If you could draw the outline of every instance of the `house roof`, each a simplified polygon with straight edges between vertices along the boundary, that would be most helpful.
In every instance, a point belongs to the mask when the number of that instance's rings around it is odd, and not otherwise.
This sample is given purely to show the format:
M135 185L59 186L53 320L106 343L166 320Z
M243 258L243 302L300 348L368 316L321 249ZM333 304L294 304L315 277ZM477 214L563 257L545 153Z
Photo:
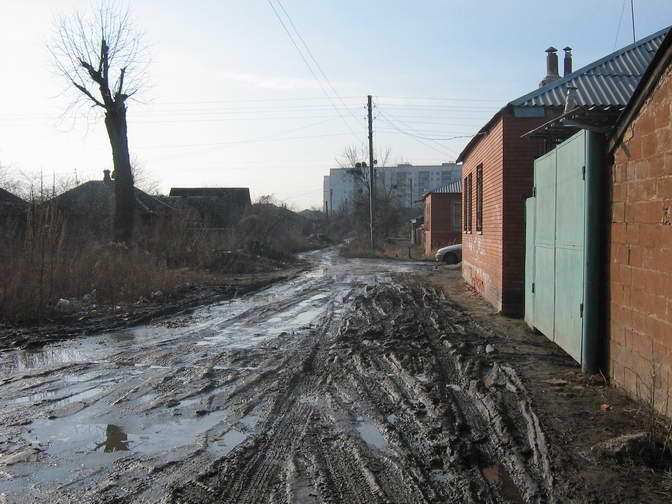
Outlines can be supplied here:
M16 206L24 207L28 205L28 203L19 197L4 189L0 188L0 203L4 204L8 204Z
M505 109L511 107L549 107L557 109L564 106L568 86L576 87L576 105L580 107L602 106L606 107L625 106L628 102L638 83L670 28L668 27L610 54L563 77L545 85L510 102L493 116L468 143L457 158L457 162L462 162L498 120Z
M111 215L113 211L114 187L113 183L100 180L94 180L83 183L50 200L64 212L71 215L89 215L94 216ZM151 196L137 188L134 188L137 208L141 213L150 214L163 214L171 211L172 207L155 197Z
M435 188L423 194L422 199L426 198L429 194L443 193L441 194L449 193L453 193L453 194L462 192L462 181L459 179L451 183Z
M240 204L249 205L251 202L249 188L236 188L214 187L197 187L193 188L171 188L169 196L174 197L199 197L222 198L228 199L236 202Z
M4 189L0 188L0 215L18 215L23 213L29 205L27 202L15 195Z
M644 104L655 88L659 80L665 72L672 64L672 31L671 29L661 43L649 66L641 79L630 100L618 119L614 133L609 142L609 149L612 150L618 146L625 133L626 129L635 118Z
M568 86L577 87L576 100L578 106L606 105L626 105L657 50L671 27L668 27L633 43L544 86L514 100L509 104L519 107L560 107L564 106Z

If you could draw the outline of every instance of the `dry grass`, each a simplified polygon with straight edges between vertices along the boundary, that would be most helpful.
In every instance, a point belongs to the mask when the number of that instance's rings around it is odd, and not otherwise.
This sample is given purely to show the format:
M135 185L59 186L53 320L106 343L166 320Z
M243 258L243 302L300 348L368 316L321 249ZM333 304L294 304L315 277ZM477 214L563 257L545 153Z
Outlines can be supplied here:
M214 283L226 273L254 273L276 269L280 263L276 260L258 255L289 257L288 253L306 246L304 238L294 229L283 229L276 223L275 230L246 228L209 230L199 225L192 215L181 214L156 225L149 232L141 235L137 246L129 247L115 243L88 242L78 243L66 242L64 218L56 209L48 205L36 206L29 213L22 238L5 239L0 251L0 319L8 321L39 320L52 313L59 298L79 299L96 288L96 303L100 305L114 305L125 302L133 302L142 296L148 297L155 291L169 292L185 284Z
M668 375L667 383L663 384L661 373L661 364L654 360L653 346L651 352L652 357L648 377L644 378L637 374L637 397L639 405L635 413L647 435L648 446L655 463L659 463L664 467L672 465L672 420L669 402L670 398L670 381ZM666 474L669 482L669 469Z

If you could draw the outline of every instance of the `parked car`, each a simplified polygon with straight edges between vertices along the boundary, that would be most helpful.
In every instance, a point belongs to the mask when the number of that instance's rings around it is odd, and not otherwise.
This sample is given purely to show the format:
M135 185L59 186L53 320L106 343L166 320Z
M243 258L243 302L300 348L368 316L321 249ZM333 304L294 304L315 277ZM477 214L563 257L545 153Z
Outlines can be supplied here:
M462 259L462 244L455 244L457 245L452 245L441 248L436 252L436 261L443 262L450 264L458 264Z

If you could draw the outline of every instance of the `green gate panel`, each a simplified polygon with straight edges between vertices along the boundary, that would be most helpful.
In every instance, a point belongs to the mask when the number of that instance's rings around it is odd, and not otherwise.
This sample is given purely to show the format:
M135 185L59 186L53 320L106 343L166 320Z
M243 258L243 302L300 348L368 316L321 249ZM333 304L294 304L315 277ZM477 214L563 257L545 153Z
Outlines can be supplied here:
M535 239L534 235L535 229L535 209L536 199L532 197L525 200L525 297L524 299L525 303L525 320L529 327L534 328L534 290L535 252L534 254Z
M583 171L585 164L585 133L574 136L557 147L556 190L556 229L555 326L554 341L572 356L576 361L581 362L582 331L581 306L583 301L585 220L584 189Z
M534 313L535 327L550 338L553 339L555 320L555 293L554 289L555 273L555 216L556 154L554 150L535 161L535 228L534 239L535 243L534 274L535 291L534 298Z
M584 291L585 238L585 191L586 135L583 130L534 162L535 196L526 201L526 307L525 318L528 324L532 325L557 344L580 363L582 358L583 330L582 312Z

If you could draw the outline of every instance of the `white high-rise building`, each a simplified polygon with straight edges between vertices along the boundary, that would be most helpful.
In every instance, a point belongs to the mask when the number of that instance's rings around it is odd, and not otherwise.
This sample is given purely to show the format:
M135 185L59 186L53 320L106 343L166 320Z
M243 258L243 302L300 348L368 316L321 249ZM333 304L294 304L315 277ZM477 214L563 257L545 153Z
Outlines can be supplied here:
M397 201L400 206L409 208L421 206L421 198L428 191L443 186L460 179L461 173L461 165L454 163L443 163L439 165L419 166L408 164L400 164L394 167L375 167L376 194L385 194ZM329 214L341 212L349 207L356 193L367 193L365 186L366 182L352 174L352 170L345 168L330 169L330 174L324 177L323 186L323 210ZM368 175L368 166L362 170Z

